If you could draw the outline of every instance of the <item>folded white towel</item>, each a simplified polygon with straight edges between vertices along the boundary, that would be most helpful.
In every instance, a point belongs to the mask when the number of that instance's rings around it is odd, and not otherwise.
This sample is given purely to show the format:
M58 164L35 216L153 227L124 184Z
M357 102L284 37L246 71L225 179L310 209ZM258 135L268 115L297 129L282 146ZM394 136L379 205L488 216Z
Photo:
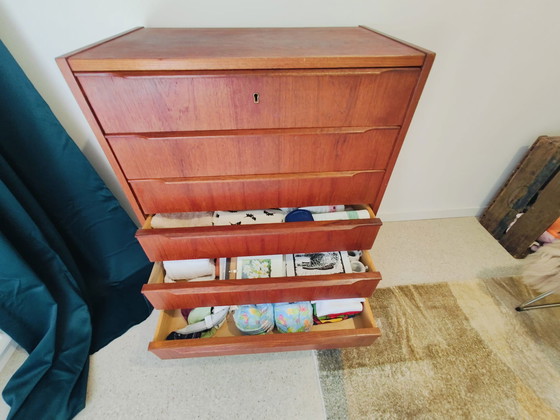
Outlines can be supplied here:
M257 224L280 223L284 222L284 220L286 213L279 209L268 209L266 210L255 210L233 211L215 211L213 217L213 225L218 226L240 225L245 224Z
M189 280L209 276L215 277L215 265L214 260L206 259L192 259L190 260L181 260L163 261L163 265L166 272L166 277L172 280Z
M316 213L312 214L314 221L341 220L358 219L366 219L370 218L370 213L366 210L349 210L345 211L324 213Z
M176 279L178 280L171 279L168 275L164 275L164 283L170 283L170 284L183 281L193 282L204 281L208 281L215 280L215 275L211 275L189 279Z
M323 300L311 301L315 304L316 314L319 317L335 314L351 312L358 312L362 311L363 307L362 303L366 300L363 298L351 298L349 299L345 299Z
M152 228L168 228L185 227L208 226L212 226L212 212L195 212L193 213L165 213L155 214L152 218L151 224Z

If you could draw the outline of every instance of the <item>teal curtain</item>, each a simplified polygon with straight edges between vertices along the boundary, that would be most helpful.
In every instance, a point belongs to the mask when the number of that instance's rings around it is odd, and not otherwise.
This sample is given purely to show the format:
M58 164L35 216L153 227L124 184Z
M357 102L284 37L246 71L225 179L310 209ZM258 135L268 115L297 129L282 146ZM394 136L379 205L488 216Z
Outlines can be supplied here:
M141 286L147 280L151 266L134 237L136 227L57 120L4 45L0 44L0 327L29 353L25 362L9 381L2 394L4 399L11 406L10 419L71 419L84 407L88 372L89 355L101 348L149 315L152 309L140 292Z

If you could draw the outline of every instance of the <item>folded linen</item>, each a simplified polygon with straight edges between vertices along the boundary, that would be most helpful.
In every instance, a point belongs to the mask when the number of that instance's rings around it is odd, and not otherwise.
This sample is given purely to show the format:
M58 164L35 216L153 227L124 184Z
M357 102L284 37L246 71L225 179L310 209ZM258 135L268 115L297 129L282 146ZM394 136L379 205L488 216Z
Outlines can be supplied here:
M361 219L367 219L371 217L368 211L364 209L360 210L349 210L337 212L321 213L314 213L312 218L316 221L338 220Z
M188 316L188 325L175 331L166 338L171 339L195 338L197 337L187 337L193 334L206 331L208 332L212 331L212 335L223 323L229 311L229 306L219 306L215 307L202 307L193 309Z
M212 226L212 212L195 212L193 213L160 213L156 214L152 217L151 226L153 228L170 228L185 227L208 226Z
M349 299L345 299L323 300L312 301L311 303L315 304L315 312L317 317L322 317L326 316L330 314L339 314L351 312L361 312L363 308L362 302L366 300L363 298L351 298Z
M164 283L168 283L170 284L183 281L195 282L200 281L208 281L215 280L215 275L213 274L211 275L203 276L190 279L173 279L171 278L167 275L164 276Z
M166 277L172 280L190 280L209 276L215 277L215 267L214 260L206 259L192 259L190 260L179 260L163 261L163 265L166 272Z
M254 224L283 223L286 214L287 213L279 209L267 209L265 210L256 210L234 211L215 211L212 220L214 226L227 226L231 225Z
M313 311L311 303L308 301L301 301L303 302L283 303L274 303L274 314L276 327L280 333L306 332L310 331L313 324Z
M254 335L263 334L271 331L274 327L274 310L272 304L251 304L247 305L241 305L233 312L233 318L236 326L243 334Z

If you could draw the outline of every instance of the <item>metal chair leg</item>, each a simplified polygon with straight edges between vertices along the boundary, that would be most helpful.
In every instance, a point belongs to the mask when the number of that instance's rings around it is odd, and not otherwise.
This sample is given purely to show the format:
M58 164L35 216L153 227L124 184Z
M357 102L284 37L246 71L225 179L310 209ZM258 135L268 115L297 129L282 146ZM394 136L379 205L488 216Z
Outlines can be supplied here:
M551 292L546 292L528 301L523 303L517 307L516 306L516 311L527 311L527 310L544 308L553 307L558 307L560 306L560 302L538 305L531 305L531 304L548 296L554 293L555 292L549 291Z

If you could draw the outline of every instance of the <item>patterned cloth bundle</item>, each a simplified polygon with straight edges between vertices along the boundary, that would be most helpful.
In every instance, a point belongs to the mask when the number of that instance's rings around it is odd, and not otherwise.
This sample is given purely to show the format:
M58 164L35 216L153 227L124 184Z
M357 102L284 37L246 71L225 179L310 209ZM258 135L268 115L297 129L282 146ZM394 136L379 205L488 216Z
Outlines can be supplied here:
M362 312L365 299L361 298L352 298L350 299L320 300L316 301L312 301L313 307L313 317L315 324L331 323L338 322L351 318Z

